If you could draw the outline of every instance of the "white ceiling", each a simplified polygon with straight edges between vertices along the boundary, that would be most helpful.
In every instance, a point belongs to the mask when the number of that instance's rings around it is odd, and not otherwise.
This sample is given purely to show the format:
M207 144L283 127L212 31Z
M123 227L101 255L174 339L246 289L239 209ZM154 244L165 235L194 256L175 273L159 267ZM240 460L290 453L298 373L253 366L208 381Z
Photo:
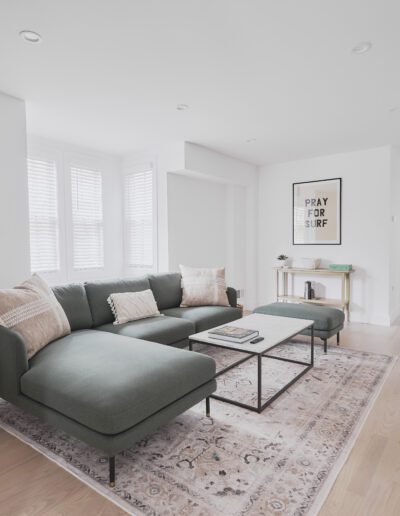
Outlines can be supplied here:
M191 141L256 164L287 160L389 144L400 144L400 110L391 113L390 108L400 105L400 0L28 0L0 0L0 90L27 100L28 132L112 153L123 154L154 143L182 140ZM43 41L36 45L26 43L18 35L25 28L42 33ZM365 40L373 42L372 51L362 55L353 55L350 50L358 43ZM190 110L176 111L177 103L189 104ZM247 138L256 138L256 142L246 143Z

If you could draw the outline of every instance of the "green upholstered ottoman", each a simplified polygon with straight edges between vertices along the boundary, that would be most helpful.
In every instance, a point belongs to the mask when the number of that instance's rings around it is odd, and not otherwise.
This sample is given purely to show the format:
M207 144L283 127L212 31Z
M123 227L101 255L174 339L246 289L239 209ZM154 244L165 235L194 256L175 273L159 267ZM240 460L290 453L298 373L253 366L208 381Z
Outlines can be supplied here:
M293 303L278 302L262 306L255 309L253 313L257 313L287 317L315 320L314 335L324 341L324 351L327 352L327 340L336 334L338 346L340 342L340 331L343 329L345 317L344 313L340 310L335 308L305 303ZM310 335L310 330L305 330L302 334Z

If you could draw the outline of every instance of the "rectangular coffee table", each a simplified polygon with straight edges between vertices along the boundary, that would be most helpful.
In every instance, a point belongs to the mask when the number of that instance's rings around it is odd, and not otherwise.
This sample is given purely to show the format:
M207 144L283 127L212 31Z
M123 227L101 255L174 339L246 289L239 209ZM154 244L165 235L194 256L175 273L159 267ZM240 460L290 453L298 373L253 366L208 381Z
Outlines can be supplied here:
M253 357L257 357L257 406L249 405L214 394L211 397L260 413L314 366L314 321L261 314L252 314L219 327L230 325L248 329L258 330L264 340L256 344L245 343L241 344L234 343L209 337L209 330L197 333L189 337L189 349L193 351L193 345L199 343L241 352L246 356L224 368L216 373L216 378ZM279 360L304 366L304 369L265 402L262 404L262 359L270 359ZM287 343L295 336L307 328L311 329L310 362L305 362L266 354L279 345Z

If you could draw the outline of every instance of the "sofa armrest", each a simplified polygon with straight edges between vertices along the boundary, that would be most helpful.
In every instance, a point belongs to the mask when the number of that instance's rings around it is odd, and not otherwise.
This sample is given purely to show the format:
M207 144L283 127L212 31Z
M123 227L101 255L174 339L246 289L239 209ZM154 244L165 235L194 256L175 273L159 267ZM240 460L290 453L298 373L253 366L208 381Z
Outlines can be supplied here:
M29 368L25 344L22 338L19 334L0 325L0 397L11 402L15 401L20 392L20 378Z
M237 290L232 287L227 287L227 295L229 304L233 307L237 307Z

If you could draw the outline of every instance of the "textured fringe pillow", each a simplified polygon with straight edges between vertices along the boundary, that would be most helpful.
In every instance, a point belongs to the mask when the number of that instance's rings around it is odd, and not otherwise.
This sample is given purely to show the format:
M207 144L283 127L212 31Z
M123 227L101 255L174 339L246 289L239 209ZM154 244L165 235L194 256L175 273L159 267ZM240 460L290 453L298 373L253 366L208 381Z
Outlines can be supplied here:
M117 325L154 316L159 316L161 315L159 311L152 291L149 288L148 290L137 292L115 293L110 295L107 300L115 317L114 325Z
M182 298L181 307L212 305L223 306L229 306L228 298L226 293L227 289L225 281L225 268L207 269L209 268L196 268L180 265L180 269L182 277Z
M0 290L0 325L19 333L24 340L27 350L28 360L49 343L70 333L71 329L65 313L52 291L43 279L35 273L31 278L12 289Z

